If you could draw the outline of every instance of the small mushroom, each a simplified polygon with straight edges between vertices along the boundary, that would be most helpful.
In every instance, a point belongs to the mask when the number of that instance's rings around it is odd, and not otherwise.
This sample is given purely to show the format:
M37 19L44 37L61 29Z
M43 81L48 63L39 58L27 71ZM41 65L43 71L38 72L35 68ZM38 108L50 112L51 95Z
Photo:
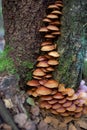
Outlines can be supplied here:
M62 12L61 11L55 10L50 13L55 14L60 14L61 16Z
M52 96L50 95L47 95L43 96L39 99L42 101L46 100L49 101L47 100L52 100Z
M58 103L55 103L52 107L53 109L57 109L62 107L62 105Z
M63 107L68 107L72 105L72 102L70 101L66 101L63 105Z
M48 31L47 27L43 27L38 31L41 32L48 32Z
M69 111L73 111L72 112L76 110L76 106L77 105L73 104L72 105L67 107L66 109Z
M40 85L43 85L49 80L45 79L41 79L43 80L39 80Z
M58 103L63 104L66 102L66 98L58 100Z
M52 45L52 42L48 41L44 41L46 42L42 42L41 45L42 46L48 45Z
M64 92L63 91L63 95L73 96L75 92L74 89L70 88L66 88Z
M60 25L61 24L60 21L56 20L56 21L49 23L52 25Z
M49 79L44 85L45 87L50 88L57 88L58 86L58 82L57 81L53 79Z
M50 39L52 39L56 37L51 34L47 34L43 37Z
M40 87L36 89L37 94L42 95L48 95L52 93L52 90L43 86L40 86Z
M55 49L55 45L46 45L45 47L44 45L41 49L41 51L51 51Z
M40 84L38 80L31 80L27 82L27 85L32 86L39 86Z
M65 117L69 116L69 113L67 112L62 113L60 114Z
M55 35L61 35L61 32L57 31L59 32L54 32L50 34L57 36Z
M49 104L53 104L57 103L57 100L55 99L50 100L48 102Z
M37 59L37 61L43 61L48 59L44 56L39 56Z
M48 67L45 69L49 72L55 71L54 70L54 68L52 67Z
M52 51L48 53L48 55L56 58L60 56L57 51Z
M64 92L65 90L65 84L59 84L58 89L59 92Z
M64 97L61 93L57 92L54 96L53 94L53 98L56 99L63 99Z
M49 63L48 65L47 61L40 61L39 64L38 62L36 66L39 67L49 67Z
M65 108L61 107L56 110L58 113L63 113L67 110Z
M48 60L48 64L54 66L59 64L60 63L56 60L54 59L50 59L52 60Z
M41 102L40 103L40 107L43 108L50 109L52 107L51 104L50 105L47 101L43 101Z
M52 74L49 74L45 75L45 78L51 78L52 76Z
M53 19L57 19L58 17L58 16L53 14L49 14L48 16L47 14L47 18Z
M56 6L59 7L63 7L63 4L59 3L57 3Z
M43 22L50 23L52 21L50 19L46 18L45 19L44 17Z
M77 105L75 112L81 112L83 109L83 107L78 107Z
M58 112L56 110L52 109L50 109L51 113L56 114L54 115L58 115Z
M70 96L65 99L70 100L73 101L71 100L76 100L78 97L75 93L73 96Z
M53 5L49 5L48 8L49 9L58 9L58 5L57 7L54 3Z
M42 76L47 75L40 69L38 68L34 70L33 75L38 76Z
M55 31L59 31L59 28L53 25L48 25L47 28L48 30Z

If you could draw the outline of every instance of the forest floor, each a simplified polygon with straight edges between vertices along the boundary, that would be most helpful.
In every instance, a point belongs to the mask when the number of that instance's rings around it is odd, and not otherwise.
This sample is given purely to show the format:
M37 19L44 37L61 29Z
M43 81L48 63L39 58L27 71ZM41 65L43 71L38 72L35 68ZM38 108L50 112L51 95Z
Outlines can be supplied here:
M0 97L3 103L4 103L4 107L10 112L11 116L9 115L10 118L13 118L13 123L14 121L18 128L17 130L83 130L87 130L87 115L84 116L80 118L66 117L56 116L52 114L48 111L44 110L42 110L37 106L39 106L37 100L35 103L32 97L31 99L26 93L24 90L20 90L18 85L18 81L12 76L3 76L5 77L0 77ZM1 115L0 120L0 130L15 130L17 129L12 128L11 123L9 120L7 122L5 118L6 115L1 114L1 112L1 111L5 113L4 109L0 110L0 115ZM0 108L1 109L1 105Z

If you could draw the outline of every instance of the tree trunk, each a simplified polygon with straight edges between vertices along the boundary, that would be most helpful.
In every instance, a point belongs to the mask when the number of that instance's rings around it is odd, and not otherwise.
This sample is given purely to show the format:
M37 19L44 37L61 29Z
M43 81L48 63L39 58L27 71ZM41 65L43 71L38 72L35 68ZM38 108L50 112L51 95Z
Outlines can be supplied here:
M5 36L6 42L9 46L13 48L11 52L10 51L10 55L14 60L14 62L19 74L21 77L21 79L27 77L25 76L29 71L28 66L24 66L24 63L35 63L36 59L39 54L40 43L44 40L42 35L38 32L39 28L43 25L42 20L46 15L46 10L48 5L55 2L55 0L27 0L20 0L22 1L15 0L9 1L11 0L3 0L3 14L4 18ZM79 1L73 0L63 0L64 5L63 12L63 16L61 20L62 24L61 29L62 34L60 38L56 41L58 45L58 52L60 53L59 64L57 69L56 67L56 71L54 74L55 79L56 79L60 82L66 84L66 87L70 87L75 88L77 87L82 77L82 69L85 51L85 40L84 42L85 35L84 30L84 26L87 20L86 16L87 12L87 1L85 0L77 0Z

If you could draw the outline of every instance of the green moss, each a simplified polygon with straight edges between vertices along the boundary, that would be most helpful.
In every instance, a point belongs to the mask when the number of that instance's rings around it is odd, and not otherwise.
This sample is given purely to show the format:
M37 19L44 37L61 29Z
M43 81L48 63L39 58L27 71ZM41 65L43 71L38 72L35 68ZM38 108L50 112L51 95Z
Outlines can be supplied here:
M86 79L87 77L87 61L84 61L83 70L83 74Z
M9 74L16 74L16 71L13 60L12 58L8 57L8 54L10 51L11 50L10 47L7 46L3 52L0 52L0 73L7 72Z

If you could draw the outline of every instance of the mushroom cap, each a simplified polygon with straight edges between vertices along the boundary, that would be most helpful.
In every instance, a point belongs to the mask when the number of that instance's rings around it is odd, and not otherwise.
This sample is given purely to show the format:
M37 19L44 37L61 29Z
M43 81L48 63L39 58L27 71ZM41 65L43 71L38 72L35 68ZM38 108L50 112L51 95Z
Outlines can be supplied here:
M59 31L59 28L53 25L48 25L47 28L49 30L55 31Z
M65 90L65 85L63 84L59 84L58 89L59 92L64 92Z
M48 8L49 9L58 9L58 5L57 7L54 3L53 5L49 5Z
M55 10L50 13L54 14L62 14L62 12L58 10Z
M48 53L48 55L56 58L60 56L57 51L52 51Z
M80 107L76 106L76 108L75 112L81 112L83 109L83 107Z
M58 100L58 103L62 104L66 102L66 98Z
M53 59L49 60L48 59L48 64L51 65L58 65L59 63L57 60Z
M48 16L47 14L47 18L53 19L57 19L58 17L58 16L53 14L49 14Z
M73 101L71 100L76 100L78 97L75 93L73 96L70 96L65 99L70 100Z
M63 4L64 3L60 0L59 0L55 2L55 4L59 4L59 3Z
M43 61L48 59L43 55L44 56L39 56L37 59L37 61Z
M67 112L62 113L60 114L65 117L69 116L69 113Z
M50 109L51 113L56 114L54 115L58 115L58 112L56 110L52 109Z
M44 68L45 67L41 68L43 72L48 72L46 69L46 67Z
M52 93L52 90L43 86L39 86L41 87L37 88L36 92L38 93L36 94L43 95L48 95Z
M43 108L50 109L52 107L51 104L50 105L47 101L43 101L41 102L40 103L40 107Z
M69 110L67 111L75 111L76 110L76 106L77 105L73 104L65 109Z
M52 25L60 25L62 23L60 21L56 20L56 21L49 23Z
M42 77L34 76L32 77L35 79L42 79Z
M41 27L43 28L39 29L39 32L48 32L48 31L47 27Z
M64 92L62 93L65 95L71 96L74 95L75 92L74 89L70 88L66 88Z
M51 99L53 100L49 100L48 103L50 104L54 104L58 102L56 99Z
M58 113L63 113L67 110L65 108L61 107L56 110Z
M54 32L50 34L54 35L60 35L62 33L58 31L59 32Z
M43 21L44 22L50 23L52 21L50 19L46 18L44 18Z
M38 95L36 91L34 91L33 93L32 91L32 96L35 97L39 96Z
M43 96L39 99L42 101L46 100L49 101L47 100L52 100L52 96L50 95L47 95Z
M41 51L50 51L55 49L55 45L45 45L47 46L43 46L41 49Z
M47 38L51 38L49 39L54 38L56 37L51 34L47 34L43 37Z
M52 42L48 41L44 41L46 42L42 42L41 45L42 46L48 45L52 45Z
M51 96L52 95L53 95L57 93L58 92L57 89L56 89L52 90Z
M45 75L45 78L51 78L52 76L52 74L49 74Z
M33 75L38 76L44 76L46 74L40 69L38 68L34 70Z
M50 88L57 88L58 86L58 82L57 81L53 79L49 79L44 85L45 87Z
M27 85L32 86L36 86L36 87L40 85L39 81L37 80L31 80L27 82Z
M47 67L46 70L50 72L55 70L53 69L55 68L50 67Z
M55 103L52 107L53 109L57 109L62 107L62 105L58 103Z
M57 3L56 6L59 7L63 7L63 4L61 3Z
M39 83L42 85L43 85L49 80L47 79L42 79L38 81L40 82Z
M70 101L66 101L63 105L63 107L68 107L72 105L72 102Z
M57 92L53 97L53 98L58 99L63 99L64 97L61 93Z
M39 64L38 62L36 66L39 67L49 67L49 63L48 65L47 61L39 61Z

